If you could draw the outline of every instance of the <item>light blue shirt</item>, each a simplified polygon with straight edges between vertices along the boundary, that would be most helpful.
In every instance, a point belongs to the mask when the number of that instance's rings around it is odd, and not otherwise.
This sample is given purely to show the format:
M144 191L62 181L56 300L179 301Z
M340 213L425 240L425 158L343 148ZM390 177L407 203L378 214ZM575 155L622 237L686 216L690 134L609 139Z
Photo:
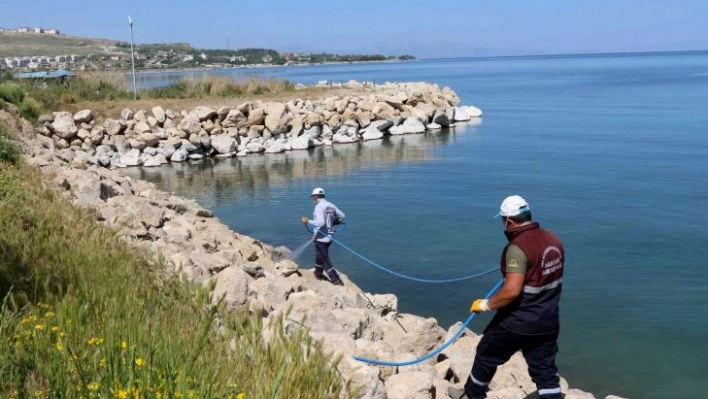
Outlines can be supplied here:
M330 235L335 234L334 226L337 219L342 222L346 215L333 204L322 198L316 203L313 214L313 220L309 220L308 222L315 227L315 234L317 241L326 243L332 241Z

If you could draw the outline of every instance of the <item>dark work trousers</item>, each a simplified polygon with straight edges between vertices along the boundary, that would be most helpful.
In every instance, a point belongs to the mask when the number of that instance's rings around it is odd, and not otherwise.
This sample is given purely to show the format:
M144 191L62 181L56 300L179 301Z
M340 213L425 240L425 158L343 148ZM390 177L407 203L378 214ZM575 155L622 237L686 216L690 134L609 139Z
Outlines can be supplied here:
M541 399L561 399L560 381L555 363L555 358L558 351L557 341L558 337L558 332L548 334L531 336L514 333L498 325L488 326L479 344L471 372L464 387L467 397L471 399L479 399L486 398L486 391L496 372L497 367L507 362L516 351L521 350L528 365L529 373L538 390Z
M340 277L332 264L329 257L329 248L332 242L320 242L315 239L315 250L316 254L315 263L315 276L322 276L323 268L326 273L330 281L334 283L340 281Z

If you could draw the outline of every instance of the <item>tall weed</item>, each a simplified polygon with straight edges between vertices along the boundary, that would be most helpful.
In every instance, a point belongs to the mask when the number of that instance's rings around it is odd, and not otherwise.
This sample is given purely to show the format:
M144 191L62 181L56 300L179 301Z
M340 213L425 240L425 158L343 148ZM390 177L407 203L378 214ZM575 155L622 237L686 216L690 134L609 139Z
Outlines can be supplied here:
M334 367L338 361L322 354L320 345L312 342L304 330L291 334L285 333L281 322L269 327L271 332L265 340L260 317L227 313L221 305L215 305L208 288L181 281L178 277L166 273L162 262L119 239L114 232L96 223L91 213L78 210L56 193L45 188L39 172L30 166L19 165L14 167L0 166L0 299L4 298L0 312L0 397L13 398L316 398L336 398L342 392L350 395L356 392L343 382Z
M0 121L0 164L5 163L12 164L16 164L19 160L20 155L17 147L11 140L10 134L10 130Z

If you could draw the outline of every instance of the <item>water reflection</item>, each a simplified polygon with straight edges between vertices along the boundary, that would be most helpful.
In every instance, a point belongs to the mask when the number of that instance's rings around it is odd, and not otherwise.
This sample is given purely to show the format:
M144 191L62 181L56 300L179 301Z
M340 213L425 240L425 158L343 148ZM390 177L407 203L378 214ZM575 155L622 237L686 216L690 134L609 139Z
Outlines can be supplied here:
M339 176L356 171L370 168L380 170L399 163L420 163L432 159L432 147L440 145L444 145L455 141L457 134L473 134L474 129L469 125L459 125L454 128L432 133L396 136L388 136L381 140L371 141L317 148L306 151L293 151L277 154L250 155L242 158L233 158L221 160L209 158L196 162L168 164L158 168L128 168L119 170L122 174L155 183L161 190L174 192L178 195L202 199L208 198L218 203L219 193L238 189L241 195L254 196L259 188L281 187L294 179L315 178L330 176ZM233 200L233 193L228 197Z

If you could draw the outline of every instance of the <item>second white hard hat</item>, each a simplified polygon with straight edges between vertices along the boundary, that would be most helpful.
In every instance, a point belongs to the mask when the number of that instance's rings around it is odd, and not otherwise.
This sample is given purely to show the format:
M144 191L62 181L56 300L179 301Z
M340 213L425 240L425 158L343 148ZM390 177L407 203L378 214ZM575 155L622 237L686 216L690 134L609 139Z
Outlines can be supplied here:
M317 195L321 195L324 196L325 194L325 192L323 188L317 187L312 192L311 196Z
M531 209L525 199L520 196L516 195L512 195L504 199L500 207L500 212L495 215L495 217L505 217L516 216L529 211Z

